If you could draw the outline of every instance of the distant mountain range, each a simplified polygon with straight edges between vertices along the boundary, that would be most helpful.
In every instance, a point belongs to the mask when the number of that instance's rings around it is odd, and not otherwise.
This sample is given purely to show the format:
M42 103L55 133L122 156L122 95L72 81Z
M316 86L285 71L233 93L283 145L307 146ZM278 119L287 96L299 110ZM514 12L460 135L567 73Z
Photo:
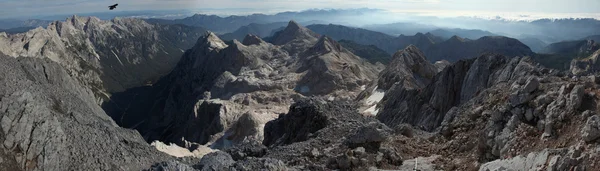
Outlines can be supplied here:
M372 9L368 9L357 9L339 10L335 9L327 10L309 10L297 12L284 12L271 15L259 14L255 14L244 16L235 16L235 15L224 17L214 15L200 14L196 14L192 16L181 19L170 20L160 19L148 19L147 21L151 23L174 24L183 24L191 26L197 26L205 28L217 33L223 34L233 32L239 28L253 23L256 24L265 24L279 22L286 22L290 20L294 20L300 23L305 23L311 21L314 23L352 23L353 19L358 16L362 16L368 13L376 12L382 10Z
M0 29L5 30L7 30L17 28L28 28L45 27L53 21L47 20L34 19L24 20L11 19L7 19L5 20L0 20Z
M528 46L515 39L501 36L486 36L475 40L465 39L458 36L454 36L447 40L445 40L431 33L418 33L413 36L402 36L395 37L382 33L359 28L353 28L345 26L329 24L330 25L311 25L307 27L317 33L327 35L337 40L350 40L363 45L374 45L386 51L387 53L392 54L399 50L403 49L412 44L421 49L428 59L434 62L440 60L446 60L453 62L462 59L471 58L486 52L499 53L508 56L528 56L534 54Z
M497 34L495 34L488 31L474 29L470 29L450 28L447 28L443 29L436 29L428 32L446 39L452 38L450 37L455 36L459 36L464 38L473 39L478 39L482 37L489 36L500 36Z

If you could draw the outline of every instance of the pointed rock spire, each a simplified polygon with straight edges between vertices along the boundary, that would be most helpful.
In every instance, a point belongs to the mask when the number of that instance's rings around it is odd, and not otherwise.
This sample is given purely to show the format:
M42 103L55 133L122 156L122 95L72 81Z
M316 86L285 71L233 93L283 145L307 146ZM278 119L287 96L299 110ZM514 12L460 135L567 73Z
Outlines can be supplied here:
M203 36L199 38L197 44L196 42L196 46L205 46L210 49L212 50L215 49L223 49L227 47L228 45L220 39L217 35L210 31L207 31L204 36Z

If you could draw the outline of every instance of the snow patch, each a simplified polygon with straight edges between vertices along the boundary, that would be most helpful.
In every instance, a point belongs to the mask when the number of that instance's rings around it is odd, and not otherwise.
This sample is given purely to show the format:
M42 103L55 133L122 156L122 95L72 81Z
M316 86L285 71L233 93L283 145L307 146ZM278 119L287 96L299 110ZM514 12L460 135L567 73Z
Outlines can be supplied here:
M376 108L377 105L372 105L371 107L363 111L363 113L372 114L370 115L376 116L379 110L379 109Z
M377 107L377 104L381 101L385 94L385 91L381 89L376 89L379 87L375 87L372 92L371 94L372 95L368 97L366 101L366 105L369 106L371 106L362 112L365 113L370 114L376 116L379 110Z
M366 102L368 106L369 105L370 105L378 103L380 101L381 101L385 94L385 91L382 89L376 89L379 87L375 87L371 94L372 95L368 97Z
M117 54L112 50L110 51L114 54L112 55L116 55L115 56L121 65L124 66Z

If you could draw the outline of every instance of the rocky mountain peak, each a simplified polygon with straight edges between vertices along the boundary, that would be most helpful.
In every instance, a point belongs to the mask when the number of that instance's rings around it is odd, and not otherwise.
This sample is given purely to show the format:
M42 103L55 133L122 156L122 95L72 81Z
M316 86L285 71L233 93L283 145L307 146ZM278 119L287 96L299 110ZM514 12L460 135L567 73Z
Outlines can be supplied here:
M259 37L255 35L249 34L247 35L246 35L242 42L243 44L247 46L252 45L254 45L264 43L264 41Z
M338 42L327 36L321 36L317 42L312 48L313 51L321 53L325 53L333 51L338 52L342 51L342 47L343 48Z
M303 28L303 26L302 26L293 20L290 20L288 23L287 27L285 28L287 29L294 30L298 30Z
M392 61L388 65L384 71L380 74L380 78L378 84L378 88L386 90L388 89L397 82L405 80L404 84L410 84L414 85L423 86L428 83L431 78L437 73L436 67L428 61L422 51L420 51L415 45L410 45L404 49L397 52L393 55Z
M465 42L465 39L456 35L452 36L449 40L448 38L448 42Z
M220 50L225 48L229 46L224 42L214 33L210 31L206 31L205 35L198 39L196 46L202 46L207 48L211 50Z
M292 21L294 20L290 21L285 29L279 32L274 35L272 43L276 45L282 45L286 44L290 42L298 41L307 42L314 42L318 40L319 35L308 29L307 28L300 25L294 21Z

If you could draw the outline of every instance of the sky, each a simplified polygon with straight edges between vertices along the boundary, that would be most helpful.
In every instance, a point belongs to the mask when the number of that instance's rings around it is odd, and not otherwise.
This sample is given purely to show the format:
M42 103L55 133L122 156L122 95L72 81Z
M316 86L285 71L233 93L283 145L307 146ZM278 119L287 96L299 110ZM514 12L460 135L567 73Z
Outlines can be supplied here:
M174 10L185 9L200 13L242 14L255 13L272 13L286 11L296 11L314 8L333 8L337 9L354 8L374 8L406 13L406 12L437 16L444 15L488 15L492 16L499 15L516 15L520 16L541 15L551 15L567 17L589 17L600 18L600 0L0 0L3 9L0 13L0 18L11 18L47 15L70 14L101 12L109 12L106 6L118 3L119 5L116 10L123 11L156 10Z

